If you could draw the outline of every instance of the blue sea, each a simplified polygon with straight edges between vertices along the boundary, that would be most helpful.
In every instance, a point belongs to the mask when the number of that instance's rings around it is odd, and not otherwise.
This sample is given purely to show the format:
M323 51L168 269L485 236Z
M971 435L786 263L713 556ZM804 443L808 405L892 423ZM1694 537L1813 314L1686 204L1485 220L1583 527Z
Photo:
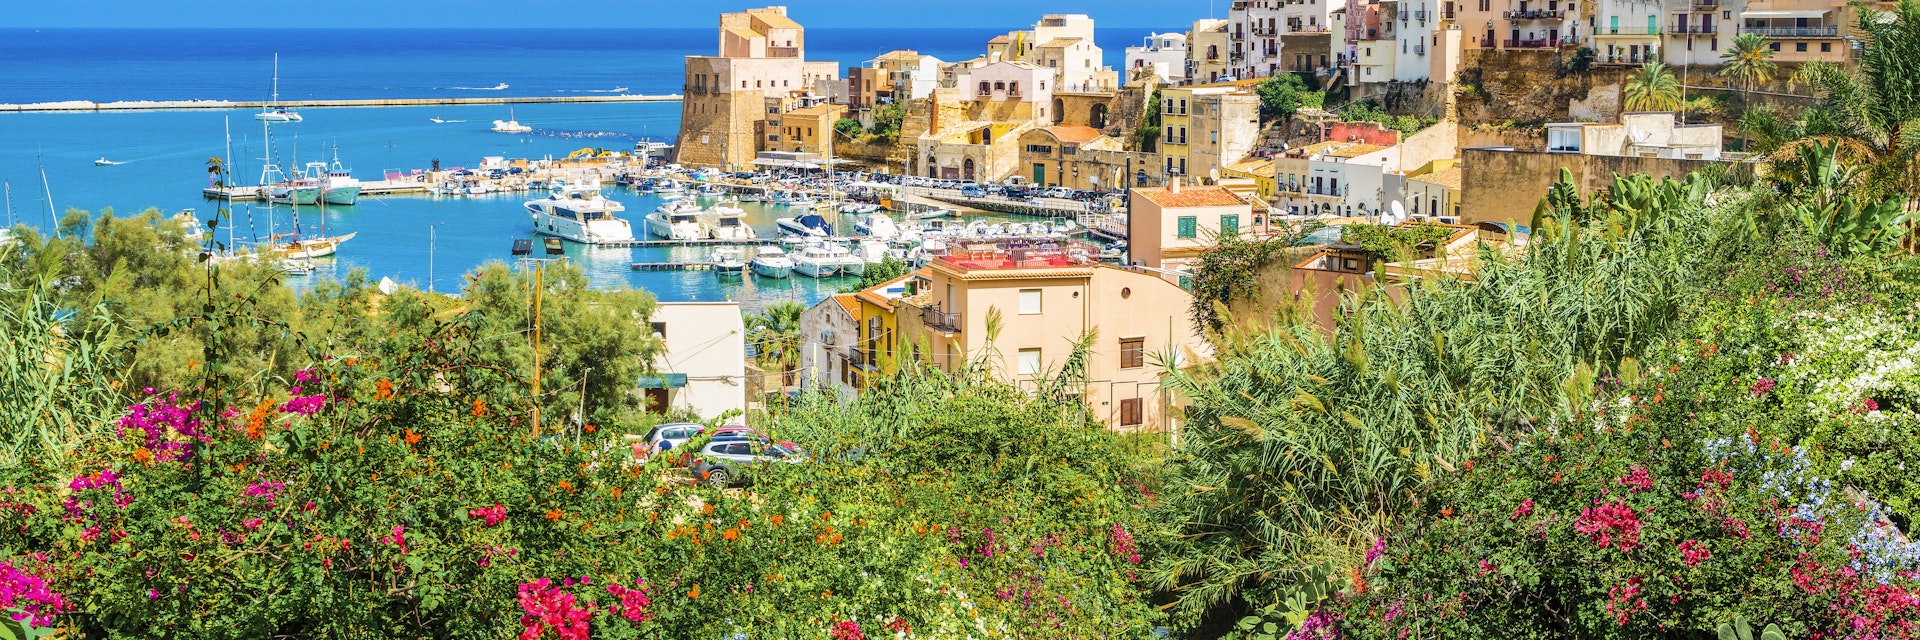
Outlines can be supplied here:
M712 54L718 39L713 29L595 30L238 30L13 30L0 30L0 103L147 100L263 100L269 94L274 54L279 52L282 99L341 99L585 95L615 91L642 94L678 93L683 56ZM231 154L236 181L252 184L260 173L263 128L246 109L81 113L0 113L0 178L6 189L7 222L50 228L51 208L130 213L156 207L168 213L191 208L210 218L216 204L202 199L208 158ZM639 139L672 140L678 126L678 103L518 104L513 115L537 131L525 136L491 133L488 124L507 115L505 106L302 109L306 121L273 128L273 162L284 165L338 156L361 180L378 180L386 171L477 165L483 156L560 157L586 146L626 150ZM468 198L366 197L356 206L328 209L326 234L360 233L311 278L338 277L355 268L427 289L457 290L461 274L491 260L507 260L512 239L533 236L520 194ZM738 300L751 309L788 298L811 304L853 282L801 278L722 283L706 272L633 272L631 262L702 260L706 249L607 249L570 245L569 252L596 286L635 285L667 301ZM810 29L807 58L856 65L891 50L910 48L947 60L977 56L998 29L908 30ZM240 241L289 229L289 209L236 204L233 213ZM1120 67L1123 47L1139 42L1145 30L1106 30L1099 37L1113 66ZM652 197L610 190L634 222L660 203ZM775 212L749 208L749 221L770 238ZM317 210L302 208L299 223L307 235L319 230ZM101 156L125 164L96 168ZM429 118L467 121L434 125Z

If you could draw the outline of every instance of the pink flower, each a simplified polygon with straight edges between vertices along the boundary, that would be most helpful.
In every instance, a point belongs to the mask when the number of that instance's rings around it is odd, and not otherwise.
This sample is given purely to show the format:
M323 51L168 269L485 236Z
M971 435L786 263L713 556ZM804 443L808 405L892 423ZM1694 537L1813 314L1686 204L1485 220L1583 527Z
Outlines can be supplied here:
M860 627L856 622L850 621L841 621L832 626L831 635L832 640L864 640L864 635Z
M1695 540L1690 539L1679 543L1678 548L1682 555L1684 563L1689 567L1696 567L1703 562L1711 558L1711 553L1706 545Z
M263 520L258 518L251 518L243 520L243 525L250 530L256 530L263 524Z
M1617 480L1617 484L1628 487L1631 494L1636 494L1650 490L1654 483L1654 479L1644 467L1633 465L1629 474Z
M390 534L382 537L382 541L399 547L402 554L408 553L404 525L396 524L392 529Z
M1518 506L1510 517L1510 521L1519 519L1529 515L1533 512L1535 504L1531 499L1523 499L1519 506Z
M1770 379L1762 378L1757 380L1752 384L1750 389L1751 395L1757 397L1766 395L1776 388L1776 383Z
M1623 502L1610 502L1583 510L1574 527L1576 531L1590 534L1596 545L1603 549L1613 545L1615 535L1619 535L1618 546L1622 552L1631 551L1639 546L1639 535L1641 527L1637 512Z

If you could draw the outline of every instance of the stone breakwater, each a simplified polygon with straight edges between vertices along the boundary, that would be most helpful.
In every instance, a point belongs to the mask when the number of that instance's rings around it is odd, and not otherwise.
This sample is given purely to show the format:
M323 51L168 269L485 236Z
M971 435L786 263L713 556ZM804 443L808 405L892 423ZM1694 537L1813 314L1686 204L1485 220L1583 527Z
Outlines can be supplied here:
M295 100L279 102L277 106L291 108L342 108L365 107L558 103L674 102L682 99L682 95L622 95L528 97L477 97L368 99L354 100ZM14 104L0 104L0 112L54 112L204 109L251 109L269 106L262 101L184 100L180 101L121 101L100 103L88 101L69 101Z

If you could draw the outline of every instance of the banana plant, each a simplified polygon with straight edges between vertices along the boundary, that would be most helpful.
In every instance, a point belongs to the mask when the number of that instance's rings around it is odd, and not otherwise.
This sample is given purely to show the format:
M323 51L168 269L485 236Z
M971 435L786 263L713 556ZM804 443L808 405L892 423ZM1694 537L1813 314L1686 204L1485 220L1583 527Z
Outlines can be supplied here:
M1721 623L1717 628L1717 633L1719 640L1756 640L1748 621L1742 616L1736 616L1732 623ZM1769 624L1761 632L1757 640L1787 640L1786 636L1776 624Z
M1782 209L1819 241L1835 252L1853 255L1876 255L1885 253L1897 245L1913 218L1899 198L1865 199L1855 193L1863 168L1840 160L1837 141L1802 145L1796 149L1798 162L1787 180L1788 198Z

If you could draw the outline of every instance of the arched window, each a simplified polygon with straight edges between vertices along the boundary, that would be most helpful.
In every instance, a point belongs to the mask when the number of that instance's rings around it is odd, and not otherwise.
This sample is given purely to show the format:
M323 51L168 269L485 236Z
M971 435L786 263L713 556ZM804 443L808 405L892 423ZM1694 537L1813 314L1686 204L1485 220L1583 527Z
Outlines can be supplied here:
M1104 104L1095 104L1091 110L1089 120L1089 126L1098 129L1106 128L1109 115L1108 106Z
M1063 99L1054 98L1052 108L1053 114L1052 123L1058 125L1062 123L1064 119L1065 109Z
M973 159L968 158L963 161L962 170L962 178L966 180L973 180L975 177L975 163Z

